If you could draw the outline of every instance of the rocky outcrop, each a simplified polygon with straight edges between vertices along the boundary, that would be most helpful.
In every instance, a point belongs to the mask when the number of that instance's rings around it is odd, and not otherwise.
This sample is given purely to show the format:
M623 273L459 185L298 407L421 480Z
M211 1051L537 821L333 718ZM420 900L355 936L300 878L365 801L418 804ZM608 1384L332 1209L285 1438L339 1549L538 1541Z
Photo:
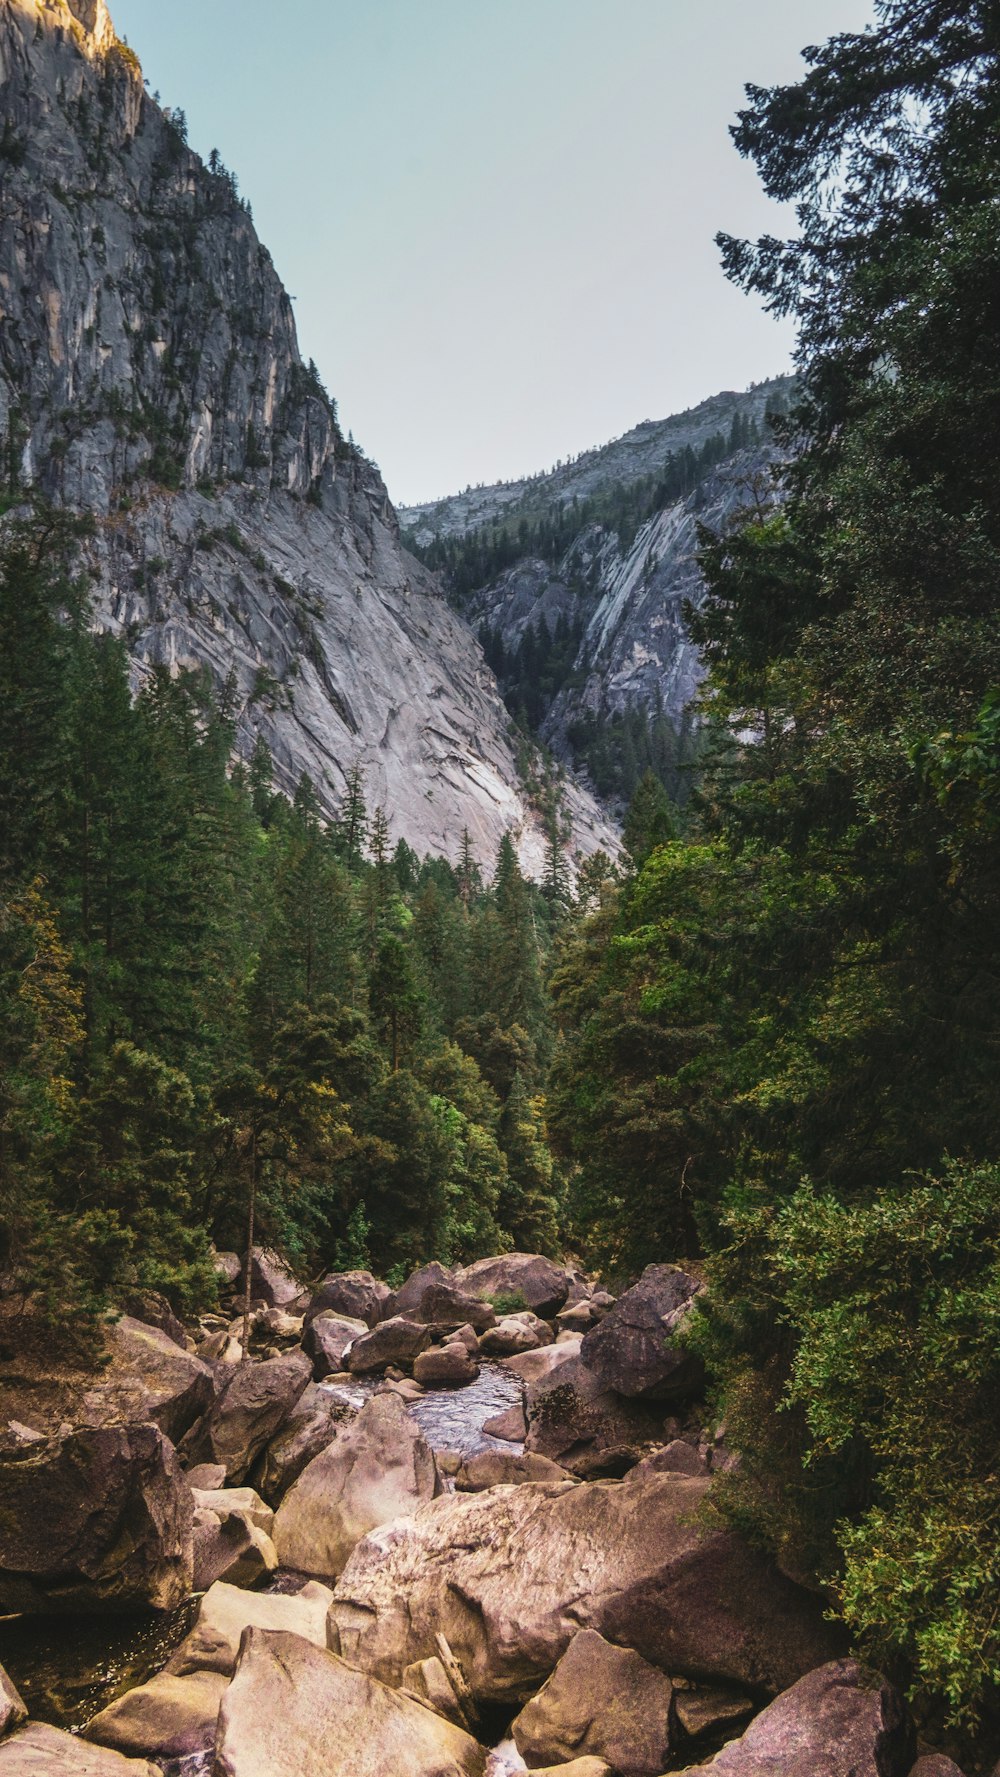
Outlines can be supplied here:
M165 1332L127 1315L117 1322L110 1333L111 1362L96 1393L103 1417L133 1423L151 1419L174 1444L210 1406L215 1394L215 1382L211 1368L181 1346Z
M685 1350L679 1336L692 1304L702 1286L694 1277L672 1265L649 1265L635 1286L625 1291L598 1324L585 1333L580 1354L583 1363L605 1388L639 1400L680 1402L693 1397L704 1385L704 1367L698 1356Z
M155 1425L88 1428L0 1454L0 1611L23 1612L169 1610L186 1598L192 1586L192 1496L170 1444Z
M327 813L337 808L352 764L363 768L369 802L386 806L393 832L421 852L454 853L465 826L484 865L510 828L529 871L541 875L545 838L519 777L503 705L470 628L445 602L434 579L400 545L396 519L378 471L346 440L314 366L302 363L290 300L226 170L211 171L187 146L176 119L149 98L135 54L118 42L103 5L51 0L1 0L0 19L5 200L0 226L0 445L21 486L94 515L95 528L84 548L98 621L126 639L138 685L155 665L207 667L218 684L232 683L239 750L248 755L258 734L268 739L280 785L290 791L306 771ZM615 842L587 793L573 785L567 802L583 850Z
M584 1364L581 1351L529 1385L525 1405L527 1425L526 1450L552 1459L580 1477L623 1474L664 1441L663 1409L651 1404L628 1400L604 1387Z
M226 1383L207 1414L183 1441L184 1457L191 1463L213 1462L223 1465L229 1482L242 1483L257 1457L281 1428L311 1379L312 1364L304 1352L296 1349L279 1358L239 1366Z
M459 1287L470 1295L493 1302L499 1298L508 1313L518 1308L531 1310L535 1315L545 1318L552 1316L563 1306L569 1293L571 1280L568 1272L543 1256L523 1253L510 1253L482 1259L457 1272L455 1280Z
M529 1767L556 1765L579 1756L602 1757L622 1777L656 1777L667 1768L672 1748L673 1689L670 1679L632 1651L613 1646L591 1629L576 1635L543 1688L518 1715L510 1728L513 1740Z
M327 1614L333 1595L328 1588L312 1580L294 1594L254 1593L223 1583L214 1584L201 1601L195 1625L168 1661L166 1672L179 1676L206 1671L232 1676L244 1631L250 1627L286 1632L325 1648Z
M72 1734L39 1722L29 1722L0 1743L0 1777L161 1777L160 1767L144 1759L130 1759L113 1750L87 1743Z
M470 1735L419 1703L376 1682L329 1653L293 1635L252 1628L245 1637L236 1674L225 1695L220 1712L215 1768L218 1777L482 1777L486 1754Z
M310 1384L299 1398L276 1437L271 1441L253 1471L256 1486L269 1505L276 1509L287 1490L311 1460L332 1442L340 1425L354 1417L360 1404L349 1399L341 1390Z
M341 1573L358 1541L372 1529L407 1514L436 1496L439 1486L434 1457L402 1401L393 1392L373 1396L354 1421L344 1427L331 1445L307 1466L281 1503L274 1523L274 1539L281 1563L298 1571L333 1578Z
M854 1661L842 1660L810 1672L757 1716L742 1738L727 1745L708 1766L698 1767L716 1777L811 1777L907 1777L913 1763L916 1734L900 1694L879 1675L867 1672Z
M792 1585L767 1560L727 1533L704 1531L695 1516L707 1483L686 1476L650 1476L578 1485L532 1484L440 1498L358 1544L336 1588L330 1623L345 1658L388 1683L399 1683L408 1664L437 1653L436 1635L445 1635L474 1695L481 1700L525 1702L552 1671L579 1629L592 1628L668 1672L776 1693L839 1650L837 1637L823 1619L821 1602Z

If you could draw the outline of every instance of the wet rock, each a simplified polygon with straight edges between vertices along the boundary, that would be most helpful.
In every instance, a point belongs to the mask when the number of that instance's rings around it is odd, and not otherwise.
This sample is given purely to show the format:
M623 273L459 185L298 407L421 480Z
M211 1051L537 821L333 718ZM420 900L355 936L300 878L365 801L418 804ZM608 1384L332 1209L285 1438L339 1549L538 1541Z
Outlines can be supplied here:
M145 1760L128 1759L114 1750L89 1744L74 1735L39 1722L29 1722L0 1742L0 1777L162 1777L159 1767Z
M248 1627L285 1631L325 1648L327 1635L327 1615L333 1596L330 1588L311 1580L295 1594L253 1593L225 1583L215 1583L202 1599L194 1626L167 1663L166 1671L179 1676L205 1670L231 1676L236 1664L242 1635Z
M217 1777L482 1777L486 1753L468 1734L422 1705L355 1670L334 1655L292 1635L253 1629L246 1634L235 1675L220 1708L216 1760Z
M706 1531L695 1519L708 1483L680 1475L629 1476L622 1482L600 1481L580 1486L535 1484L443 1496L358 1544L337 1586L329 1620L344 1657L388 1683L399 1683L406 1665L437 1652L435 1635L444 1633L477 1700L527 1701L556 1665L578 1628L592 1628L667 1672L696 1673L708 1681L775 1693L839 1650L839 1636L823 1619L821 1602L786 1580L769 1561L728 1532Z
M86 1428L0 1455L0 1610L28 1612L78 1610L172 1609L190 1593L193 1568L193 1498L171 1445L154 1424Z
M865 1671L853 1660L840 1660L813 1670L761 1712L739 1740L731 1741L703 1770L715 1777L834 1777L907 1777L913 1763L915 1742L913 1726L901 1696L882 1677Z
M636 1285L624 1293L600 1322L585 1335L580 1353L582 1361L604 1387L629 1398L674 1402L694 1397L704 1385L704 1368L699 1356L684 1350L677 1336L701 1287L697 1279L670 1265L649 1265Z
M304 1352L296 1350L265 1362L246 1364L236 1369L201 1422L184 1438L183 1453L191 1464L207 1461L223 1465L229 1482L241 1483L258 1456L280 1430L311 1379L311 1362Z
M574 1479L569 1472L545 1457L531 1454L518 1455L508 1452L493 1450L484 1450L467 1457L456 1471L455 1484L460 1491L481 1491L501 1485L522 1485L527 1483L568 1481Z
M445 1330L451 1330L469 1324L478 1335L494 1324L496 1317L491 1305L451 1283L434 1283L425 1288L418 1307L413 1313L413 1318Z
M486 1434L506 1441L523 1443L526 1435L526 1422L523 1404L517 1404L484 1422L483 1430Z
M355 1418L360 1404L341 1389L309 1384L293 1407L282 1427L255 1466L253 1476L257 1489L270 1506L276 1508L289 1488L310 1461L332 1442L340 1425Z
M541 1377L546 1376L571 1358L578 1355L581 1341L578 1335L564 1343L555 1343L543 1349L529 1351L501 1360L506 1368L520 1376L524 1382L530 1384Z
M565 1305L572 1281L566 1270L541 1255L510 1253L498 1257L482 1259L456 1273L456 1281L463 1290L480 1297L520 1298L520 1304L510 1300L505 1306L523 1306L545 1319L555 1314Z
M27 1719L27 1709L18 1691L4 1668L0 1665L0 1738L9 1733Z
M674 1703L677 1722L690 1739L721 1735L747 1721L754 1714L755 1706L752 1700L738 1692L722 1688L696 1685L685 1679L675 1680Z
M385 1317L401 1315L413 1318L419 1318L415 1311L419 1309L424 1292L432 1285L452 1285L455 1274L437 1261L432 1261L410 1274L400 1289L393 1294Z
M706 1462L696 1447L682 1439L674 1439L668 1444L644 1458L637 1466L637 1471L656 1473L681 1473L691 1475L702 1475L706 1473Z
M86 1739L131 1756L182 1758L214 1746L219 1705L230 1679L216 1671L204 1670L184 1676L162 1673L121 1696L94 1717L83 1731Z
M658 1777L670 1759L673 1688L669 1679L632 1651L611 1645L593 1630L583 1630L575 1636L542 1690L530 1701L512 1723L511 1734L522 1757L533 1767L555 1764L583 1754L605 1758L622 1777Z
M401 1317L394 1317L377 1326L373 1331L355 1341L347 1357L348 1368L352 1374L366 1374L383 1370L392 1365L411 1366L415 1357L430 1345L430 1336L426 1325Z
M417 1355L413 1368L414 1380L426 1389L444 1386L466 1386L475 1381L479 1374L479 1365L471 1356L463 1344L455 1342L432 1348Z
M392 1293L387 1285L373 1277L369 1271L355 1271L327 1274L313 1295L306 1311L306 1322L310 1321L327 1309L344 1318L362 1320L370 1330L387 1316Z
M583 1363L581 1356L574 1355L547 1376L543 1376L528 1387L525 1408L527 1422L526 1451L549 1457L582 1478L623 1473L663 1442L663 1415L652 1405L626 1400L604 1387Z
M393 1394L373 1395L354 1421L344 1427L332 1445L308 1465L283 1500L275 1519L274 1538L281 1563L302 1572L334 1577L342 1571L357 1542L371 1530L407 1514L437 1495L439 1483L433 1455L404 1404Z
M342 1371L346 1354L353 1341L369 1334L365 1321L335 1316L327 1310L309 1321L302 1338L302 1348L313 1361L313 1379L318 1382L330 1375Z

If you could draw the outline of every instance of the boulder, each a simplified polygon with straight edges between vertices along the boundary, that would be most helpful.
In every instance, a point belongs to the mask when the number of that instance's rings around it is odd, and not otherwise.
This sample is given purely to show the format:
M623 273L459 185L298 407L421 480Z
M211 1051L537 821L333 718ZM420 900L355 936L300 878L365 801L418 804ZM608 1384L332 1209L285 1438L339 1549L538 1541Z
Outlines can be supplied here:
M697 1685L683 1679L675 1682L674 1705L677 1722L689 1739L698 1739L709 1735L723 1737L727 1731L745 1723L754 1714L755 1706L752 1700L739 1692L720 1687Z
M673 1689L670 1679L633 1651L609 1644L597 1631L581 1630L573 1639L546 1684L513 1721L510 1734L529 1767L552 1765L584 1754L604 1758L621 1777L660 1777L670 1759Z
M374 1395L351 1424L345 1426L332 1445L311 1461L285 1497L275 1519L274 1538L281 1563L303 1572L334 1577L343 1569L357 1542L374 1528L408 1514L437 1495L439 1483L433 1455L402 1401L392 1393Z
M602 1758L585 1756L556 1766L534 1768L533 1777L616 1777L616 1773Z
M437 1652L436 1635L445 1635L477 1699L504 1702L526 1701L554 1668L579 1628L593 1628L618 1645L633 1648L660 1669L774 1694L840 1650L840 1638L823 1617L822 1602L789 1582L762 1554L748 1548L731 1532L705 1530L695 1517L709 1483L679 1475L629 1476L622 1482L535 1484L445 1495L358 1544L336 1587L329 1625L345 1658L388 1683L400 1683L405 1666Z
M684 1350L677 1338L701 1285L696 1278L671 1265L649 1265L635 1286L625 1292L599 1323L584 1335L580 1358L604 1388L633 1399L677 1402L693 1398L704 1386L704 1370L700 1357Z
M0 1611L38 1612L172 1609L186 1598L191 1588L193 1565L193 1499L172 1447L155 1424L148 1423L83 1429L0 1454Z
M223 1464L201 1463L186 1470L186 1477L193 1492L197 1490L215 1490L224 1488L226 1477Z
M310 1300L305 1317L307 1322L326 1309L346 1318L363 1320L368 1328L373 1328L388 1315L392 1293L387 1285L373 1277L370 1272L357 1270L344 1273L331 1273L324 1278Z
M622 1474L663 1442L663 1414L653 1405L626 1400L604 1387L582 1361L582 1356L572 1355L563 1365L529 1385L525 1405L527 1426L526 1451L547 1456L581 1478Z
M466 1386L476 1380L479 1374L479 1364L470 1355L463 1343L450 1342L440 1347L434 1347L417 1355L413 1368L413 1379L423 1387L432 1388L444 1386Z
M553 1344L543 1349L527 1351L502 1360L504 1367L519 1376L523 1382L529 1384L545 1376L579 1353L581 1339L576 1335L571 1342Z
M506 1317L482 1334L479 1340L479 1349L484 1356L504 1358L539 1349L543 1343L536 1331L519 1317Z
M393 1294L387 1308L386 1317L400 1315L419 1318L415 1311L419 1308L425 1290L433 1285L451 1285L454 1280L454 1273L435 1260L412 1272L398 1291Z
M908 1777L916 1750L914 1729L900 1694L880 1676L866 1671L853 1660L840 1660L814 1669L761 1712L739 1740L731 1741L703 1770L715 1777L805 1777Z
M270 1307L283 1308L296 1301L305 1293L302 1285L293 1275L279 1255L268 1249L254 1247L251 1256L250 1283L251 1300L261 1302Z
M513 1443L523 1443L526 1436L526 1422L523 1403L512 1406L502 1413L484 1421L483 1430L486 1435Z
M27 1709L15 1686L4 1668L0 1665L0 1738L9 1733L27 1719Z
M520 1485L541 1481L558 1482L572 1479L569 1472L545 1457L528 1454L522 1455L496 1450L484 1450L467 1457L458 1468L455 1477L455 1487L462 1491L481 1491L501 1485Z
M211 1462L223 1465L228 1481L242 1483L257 1456L279 1431L311 1379L311 1362L303 1351L296 1350L264 1362L240 1365L230 1377L206 1415L184 1440L183 1451L189 1463Z
M539 1254L509 1253L496 1257L479 1260L456 1273L456 1283L470 1294L485 1298L508 1298L511 1306L522 1305L543 1318L551 1317L565 1305L570 1289L571 1279L568 1271ZM521 1298L519 1304L509 1299Z
M184 1676L162 1673L118 1698L94 1717L83 1731L86 1739L129 1755L170 1758L183 1758L214 1746L219 1705L230 1679L216 1671L204 1670Z
M465 1323L452 1331L449 1335L448 1343L456 1341L462 1343L470 1354L475 1357L479 1352L479 1337L471 1323Z
M270 1533L274 1520L274 1512L252 1487L240 1487L208 1489L192 1488L196 1508L207 1509L223 1520L232 1515L241 1517L266 1533Z
M168 1299L157 1291L148 1290L132 1293L123 1304L125 1314L140 1322L158 1328L183 1349L190 1349L187 1331L174 1312Z
M232 1676L244 1631L250 1627L283 1631L325 1648L327 1639L327 1615L334 1594L320 1582L310 1581L295 1594L250 1592L225 1583L214 1584L201 1601L195 1624L171 1657L165 1671L181 1676L202 1670Z
M224 1289L233 1289L237 1286L242 1270L242 1262L239 1255L234 1252L215 1252L212 1259L213 1267L220 1282L220 1287Z
M264 1568L255 1553L255 1531L248 1521L234 1515L224 1521L208 1510L195 1508L193 1531L193 1590L203 1591L219 1580L227 1580L234 1584L246 1584L259 1577ZM272 1545L273 1567L277 1564Z
M460 1727L469 1728L473 1725L467 1717L464 1698L459 1694L453 1674L439 1657L435 1656L412 1664L405 1670L402 1689L404 1693L415 1698Z
M329 1375L343 1371L345 1356L354 1340L368 1335L367 1324L360 1320L338 1317L327 1310L309 1321L302 1336L302 1347L313 1362L313 1379L318 1382Z
M574 1304L560 1311L555 1321L558 1331L584 1334L603 1317L590 1300L585 1300Z
M943 1755L933 1754L920 1757L911 1769L910 1777L964 1777L963 1772L951 1759Z
M161 1777L160 1767L144 1759L132 1760L115 1751L87 1743L75 1735L39 1722L29 1722L0 1742L0 1777Z
M294 1635L251 1628L244 1637L236 1673L221 1703L216 1751L215 1777L396 1777L482 1777L486 1753L467 1733L426 1707L358 1672L335 1656Z
M682 1439L673 1439L670 1443L643 1459L638 1466L643 1472L662 1473L672 1472L693 1475L705 1475L707 1466L703 1456L696 1447Z
M332 1442L340 1425L355 1418L360 1405L341 1389L310 1383L298 1399L277 1436L272 1439L254 1469L255 1486L267 1503L276 1509L287 1490L309 1462Z
M415 1357L430 1345L430 1335L425 1324L397 1316L383 1322L365 1336L356 1340L352 1346L347 1359L349 1371L353 1374L373 1373L394 1365L410 1367Z
M469 1324L478 1335L495 1323L496 1316L490 1304L449 1282L430 1284L423 1292L417 1309L412 1312L412 1319L444 1329L455 1329Z
M84 1420L94 1424L155 1422L172 1443L178 1443L185 1432L209 1407L216 1391L213 1370L162 1330L130 1316L124 1316L110 1329L108 1342L110 1358L98 1384L83 1396Z

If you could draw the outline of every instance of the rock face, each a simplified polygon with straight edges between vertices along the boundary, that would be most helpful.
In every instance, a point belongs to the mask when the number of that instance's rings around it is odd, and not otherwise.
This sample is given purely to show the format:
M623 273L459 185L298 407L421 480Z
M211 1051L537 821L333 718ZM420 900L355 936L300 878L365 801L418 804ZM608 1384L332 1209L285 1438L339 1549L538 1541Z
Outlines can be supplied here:
M276 1437L270 1443L254 1469L254 1478L258 1490L269 1505L276 1509L287 1490L309 1462L332 1442L340 1425L354 1417L358 1409L342 1393L331 1388L310 1384L299 1398Z
M547 1258L536 1254L510 1253L501 1256L479 1260L456 1273L456 1284L469 1295L481 1298L521 1298L517 1304L509 1300L504 1309L509 1313L516 1305L544 1318L555 1314L564 1304L569 1293L571 1279L567 1272Z
M541 875L545 836L518 775L504 708L470 627L447 606L433 578L400 545L396 520L379 473L341 433L334 404L298 351L292 305L228 173L211 173L187 147L173 120L145 92L136 55L117 41L102 0L4 0L0 13L5 199L0 234L4 343L0 367L0 443L25 485L94 514L99 522L85 552L100 623L127 638L137 684L153 664L207 666L219 684L234 675L238 748L246 756L259 733L269 741L280 785L290 791L307 771L327 813L337 808L351 764L363 767L370 804L385 804L393 830L421 852L453 853L465 825L484 864L510 827L528 871ZM573 784L568 803L584 850L615 843L589 796Z
M663 1410L652 1405L629 1401L603 1387L582 1361L582 1351L529 1385L525 1406L527 1424L526 1451L548 1457L582 1478L623 1473L663 1441Z
M670 1265L649 1265L636 1285L626 1291L598 1324L585 1333L580 1353L582 1361L604 1387L621 1394L635 1399L676 1402L691 1398L704 1384L702 1361L677 1342L676 1336L701 1286L695 1278Z
M153 1424L77 1430L66 1437L32 1444L0 1457L0 1612L123 1611L142 1608L171 1609L189 1595L192 1579L192 1497L171 1446Z
M281 1357L237 1368L204 1418L184 1440L184 1454L191 1463L211 1462L223 1465L229 1482L242 1483L257 1457L285 1423L287 1417L311 1380L312 1363L303 1351L297 1349Z
M112 1362L107 1387L109 1406L118 1418L136 1423L145 1420L153 1420L174 1444L207 1409L216 1393L211 1369L158 1328L127 1316L119 1320L111 1331Z
M303 1572L334 1578L341 1573L358 1541L370 1530L405 1515L436 1496L439 1485L433 1456L402 1401L393 1393L374 1395L351 1424L344 1427L331 1445L307 1466L281 1503L275 1520L274 1539L281 1563Z
M573 1640L542 1690L525 1707L512 1724L511 1733L519 1752L530 1767L560 1764L580 1755L602 1757L623 1777L656 1777L665 1770L670 1757L673 1689L669 1678L631 1651L613 1646L592 1630L582 1630Z
M87 1743L74 1735L41 1723L32 1722L0 1742L0 1777L161 1777L160 1767L142 1759L129 1759L113 1750Z
M633 1648L661 1670L775 1693L840 1650L819 1604L730 1534L703 1532L693 1518L708 1484L688 1477L663 1475L577 1486L539 1484L444 1496L358 1544L337 1586L330 1621L345 1658L388 1683L399 1683L407 1665L437 1653L436 1634L445 1635L474 1695L481 1700L525 1702L551 1672L580 1628L593 1628L618 1645Z
M331 1654L293 1635L254 1629L246 1634L235 1676L224 1697L220 1713L215 1769L218 1777L482 1777L486 1753L468 1734L422 1705L370 1679Z
M306 1315L307 1323L326 1310L349 1320L362 1320L369 1329L375 1327L385 1316L393 1294L385 1284L366 1271L354 1271L343 1273L332 1273L325 1277L309 1303Z
M812 1671L756 1717L741 1739L726 1746L707 1767L700 1767L716 1777L830 1777L906 1777L913 1763L916 1742L913 1727L901 1697L882 1677L865 1672L855 1661L841 1660Z

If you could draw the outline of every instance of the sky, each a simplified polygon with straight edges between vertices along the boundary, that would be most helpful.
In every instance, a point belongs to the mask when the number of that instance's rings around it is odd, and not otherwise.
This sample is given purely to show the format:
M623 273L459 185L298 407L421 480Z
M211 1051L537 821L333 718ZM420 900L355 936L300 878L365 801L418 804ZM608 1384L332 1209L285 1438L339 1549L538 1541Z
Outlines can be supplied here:
M316 361L346 429L379 465L397 505L543 469L651 419L682 410L720 389L745 387L789 367L793 332L724 280L714 235L793 231L795 217L765 200L753 166L740 160L728 134L748 81L764 86L798 78L801 47L871 22L872 0L168 0L109 0L116 27L138 54L151 89L187 113L190 144L204 157L216 146L251 203L259 232L295 302L301 350Z

